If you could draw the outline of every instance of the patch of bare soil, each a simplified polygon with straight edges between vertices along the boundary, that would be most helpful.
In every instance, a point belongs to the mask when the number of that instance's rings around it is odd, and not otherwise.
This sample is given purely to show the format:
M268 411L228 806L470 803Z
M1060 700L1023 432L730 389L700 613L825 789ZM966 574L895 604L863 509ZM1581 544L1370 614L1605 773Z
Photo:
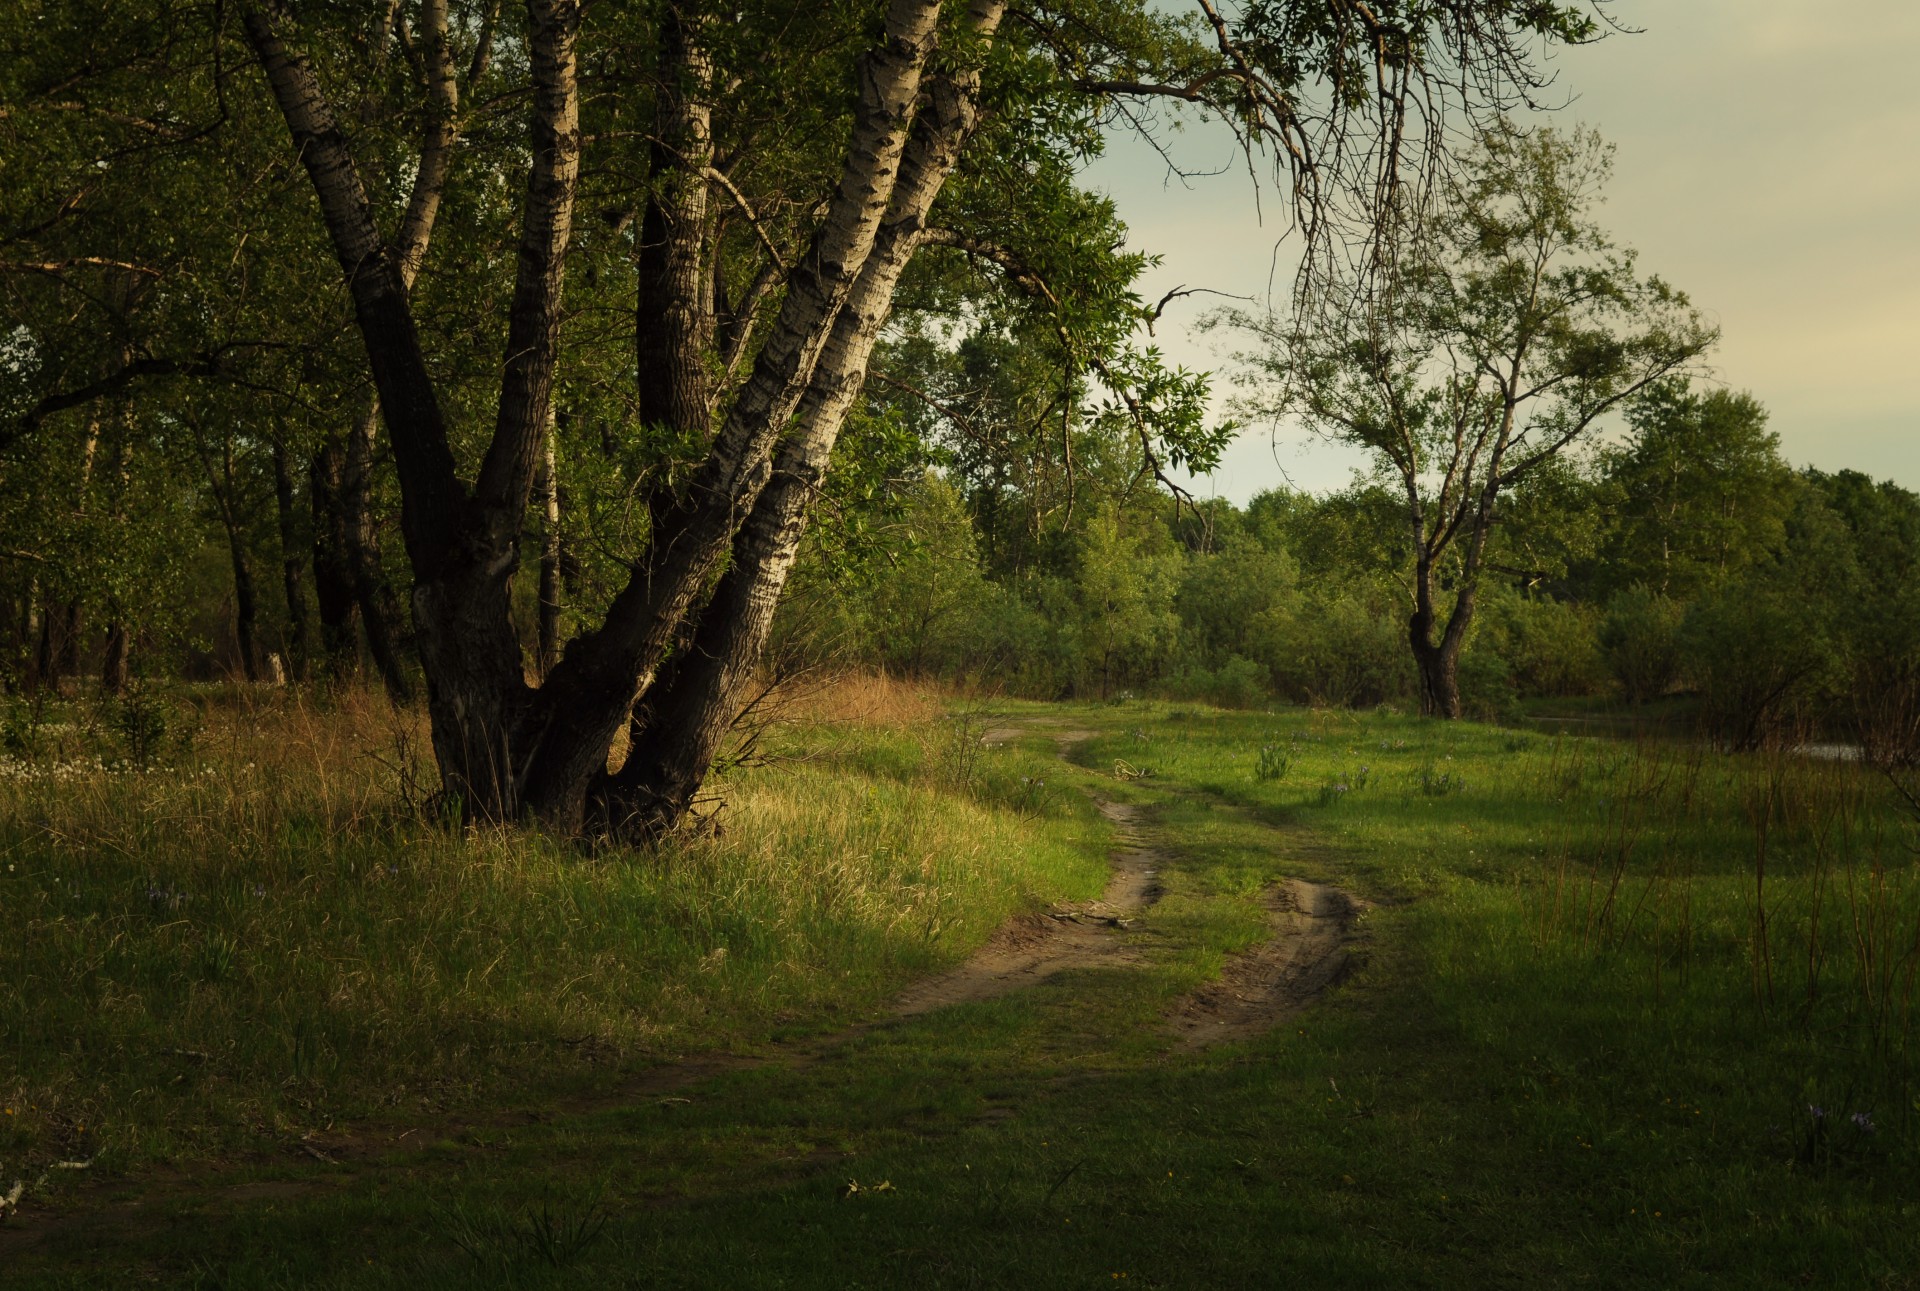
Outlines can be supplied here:
M954 1005L989 999L1029 986L1070 969L1132 962L1139 953L1119 935L1162 894L1156 878L1163 854L1142 844L1133 830L1138 810L1127 804L1103 802L1098 805L1103 815L1120 827L1121 846L1114 856L1114 869L1100 900L1057 904L1046 911L1013 919L961 966L945 974L919 983L897 998L890 1011L893 1017L911 1017Z
M1358 924L1367 904L1339 888L1296 879L1277 884L1264 895L1273 937L1228 960L1220 979L1200 988L1179 1002L1170 1023L1186 1048L1197 1048L1260 1034L1301 1010L1345 978L1358 961L1358 947L1365 937Z
M991 727L982 734L981 743L989 745L1003 745L1030 734L1043 733L1052 737L1060 754L1064 757L1073 745L1094 738L1099 732L1083 729L1064 729L1044 720L1028 720L1017 724Z

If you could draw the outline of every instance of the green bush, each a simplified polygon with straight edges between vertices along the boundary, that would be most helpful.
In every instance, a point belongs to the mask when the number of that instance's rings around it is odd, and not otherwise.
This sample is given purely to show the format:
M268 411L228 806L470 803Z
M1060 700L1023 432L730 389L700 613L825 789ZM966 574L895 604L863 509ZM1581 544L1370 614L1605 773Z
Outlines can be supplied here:
M1637 704L1658 698L1671 689L1679 677L1681 660L1678 633L1685 611L1682 605L1643 584L1636 584L1613 597L1600 628L1600 643L1607 665L1627 698Z
M1687 611L1678 633L1687 672L1703 701L1703 715L1715 736L1733 749L1755 749L1811 719L1811 708L1835 675L1840 655L1822 620L1786 588L1749 576L1705 596Z

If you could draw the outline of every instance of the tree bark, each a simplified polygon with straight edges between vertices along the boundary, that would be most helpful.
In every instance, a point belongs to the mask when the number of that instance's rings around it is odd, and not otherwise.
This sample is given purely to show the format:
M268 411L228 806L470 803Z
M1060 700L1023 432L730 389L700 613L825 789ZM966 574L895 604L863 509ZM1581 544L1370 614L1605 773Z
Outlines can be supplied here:
M402 493L402 528L414 577L414 615L442 784L472 818L509 819L528 811L565 833L580 827L588 787L604 772L608 748L765 485L774 443L792 416L888 209L941 8L938 0L891 0L882 37L858 69L854 118L840 180L806 252L789 272L782 306L703 462L684 491L656 511L659 523L600 629L576 638L537 694L527 687L508 594L550 405L563 270L579 167L578 97L574 52L579 7L563 0L531 0L526 47L531 84L531 160L503 377L492 439L470 490L456 475L443 411L422 354L399 264L375 227L369 200L311 66L288 48L263 8L245 10L242 22L309 175L351 297L388 428Z
M107 628L101 673L102 690L110 694L120 694L126 689L130 676L130 636L124 623L115 621Z
M882 41L862 59L854 124L839 183L807 251L791 271L781 309L701 468L674 503L660 508L646 558L615 599L600 631L576 639L544 687L548 725L526 784L526 802L539 817L570 832L583 823L588 791L602 779L608 749L638 694L644 692L707 580L770 476L772 443L795 411L831 329L868 256L890 203L940 9L937 0L892 0Z
M58 629L51 671L56 690L60 687L64 678L80 672L80 645L82 637L83 607L77 598L58 607Z
M556 663L559 653L559 623L562 600L562 572L563 554L560 524L560 501L557 470L556 427L550 424L544 445L543 462L537 486L543 513L538 588L537 638L536 645L538 671L543 679Z
M599 823L620 836L644 840L670 830L685 816L740 712L805 532L808 507L818 493L837 437L863 386L868 361L891 309L893 293L920 240L927 215L977 121L978 64L931 79L883 221L866 262L821 354L801 406L798 428L781 443L769 481L733 541L730 565L703 611L690 644L671 659L635 711L632 746L624 766L597 791ZM967 16L970 33L983 43L991 41L1005 7L1004 0L975 0Z
M661 18L661 80L656 96L657 137L650 148L650 193L642 218L637 250L636 345L639 416L644 426L665 428L677 436L706 435L711 411L708 360L714 333L713 314L703 298L706 236L709 228L709 172L714 151L708 93L712 76L712 63L702 39L706 19L695 2L669 2Z
M249 683L261 680L260 657L257 645L258 606L256 585L244 535L236 523L227 526L235 595L235 628L242 672Z
M1470 586L1459 590L1444 628L1435 621L1431 568L1423 563L1417 572L1416 609L1409 621L1409 640L1417 667L1421 716L1458 720L1463 712L1458 680L1458 663L1475 609L1475 592Z

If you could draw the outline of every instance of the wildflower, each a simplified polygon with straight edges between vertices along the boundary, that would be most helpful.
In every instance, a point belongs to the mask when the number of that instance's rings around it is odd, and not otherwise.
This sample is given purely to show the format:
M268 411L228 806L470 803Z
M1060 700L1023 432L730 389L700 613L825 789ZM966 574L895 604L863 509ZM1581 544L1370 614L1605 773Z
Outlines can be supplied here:
M1862 1133L1874 1133L1875 1125L1870 1114L1866 1112L1855 1112L1850 1116L1851 1123Z
M1808 1111L1811 1118L1816 1121L1821 1121L1825 1119L1826 1115L1825 1109L1819 1105L1809 1104Z

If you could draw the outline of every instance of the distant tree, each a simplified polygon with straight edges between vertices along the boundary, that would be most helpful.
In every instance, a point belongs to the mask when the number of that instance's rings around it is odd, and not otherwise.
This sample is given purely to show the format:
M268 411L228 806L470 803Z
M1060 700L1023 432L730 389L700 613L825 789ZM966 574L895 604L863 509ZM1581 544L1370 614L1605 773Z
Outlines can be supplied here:
M1682 295L1657 278L1640 276L1633 253L1614 243L1592 218L1611 167L1611 149L1591 129L1522 131L1495 127L1434 211L1402 210L1388 249L1332 282L1313 307L1286 321L1228 314L1265 344L1252 358L1257 413L1300 416L1321 435L1372 451L1380 480L1396 494L1407 547L1408 639L1419 671L1421 712L1451 718L1462 713L1457 670L1496 533L1513 490L1598 429L1607 414L1704 353L1717 334Z
M1792 470L1780 455L1778 435L1766 429L1767 411L1751 394L1715 390L1699 393L1682 380L1669 380L1647 389L1627 410L1632 433L1625 444L1602 453L1603 493L1614 518L1600 557L1605 591L1639 583L1684 602L1779 549L1798 490Z
M1818 721L1845 680L1847 610L1860 599L1860 571L1851 534L1817 487L1797 479L1780 546L1702 595L1689 607L1678 631L1682 673L1701 697L1704 718L1715 735L1729 747L1751 749L1779 739L1797 737Z
M1913 788L1920 765L1920 495L1887 481L1876 482L1860 472L1845 470L1830 474L1810 470L1805 477L1850 534L1855 580L1840 617L1839 627L1845 664L1845 702L1850 720L1869 759L1906 778L1899 782Z

